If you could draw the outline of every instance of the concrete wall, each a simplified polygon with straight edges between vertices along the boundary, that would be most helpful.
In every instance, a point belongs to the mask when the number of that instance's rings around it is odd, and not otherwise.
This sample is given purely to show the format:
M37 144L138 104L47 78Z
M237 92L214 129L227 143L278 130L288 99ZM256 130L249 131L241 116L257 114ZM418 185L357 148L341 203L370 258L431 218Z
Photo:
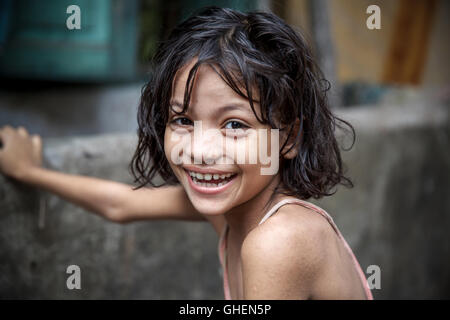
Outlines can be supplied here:
M120 225L109 222L100 217L87 212L54 196L37 191L0 176L0 298L57 298L61 299L82 298L88 299L107 298L142 299L221 298L219 267L216 251L217 240L213 229L205 223L181 222L144 222ZM131 179L127 172L127 165L134 147L134 136L127 134L113 134L85 138L48 139L45 143L45 155L47 166L69 173L93 176L130 183ZM66 267L74 263L81 268L82 289L70 291L66 287ZM46 201L46 210L40 210L40 198Z
M144 83L137 83L100 85L64 84L33 82L13 82L9 84L4 80L0 84L0 126L7 124L14 126L24 125L29 132L40 134L43 137L52 137L89 135L121 132L134 132L137 128L136 113L140 95L140 90Z
M439 109L429 97L415 98L396 105L368 106L363 108L347 110L341 113L344 118L350 120L354 124L357 131L357 139L354 149L348 153L344 153L344 160L347 164L349 175L354 179L355 189L341 188L335 196L323 200L319 203L332 214L358 257L364 270L370 265L375 264L381 268L381 290L373 290L374 298L397 299L411 299L450 298L450 239L448 232L450 225L450 135L448 105Z
M355 184L355 189L340 188L336 195L318 202L332 215L365 270L370 265L378 265L381 269L381 290L373 290L375 298L450 298L450 243L447 231L450 226L449 176L450 172L450 138L448 105L426 97L398 98L394 97L381 106L367 106L342 110L338 112L354 124L357 131L356 144L350 152L344 152L344 159ZM223 298L217 253L217 237L211 227L204 223L184 222L142 222L125 225L113 224L53 196L15 182L0 175L0 298L26 298L95 299L99 298L164 299L219 299ZM130 183L127 167L136 142L133 133L113 133L92 136L45 139L44 152L47 166L65 172L99 177ZM72 264L80 265L82 277L82 289L70 291L66 287L66 267Z

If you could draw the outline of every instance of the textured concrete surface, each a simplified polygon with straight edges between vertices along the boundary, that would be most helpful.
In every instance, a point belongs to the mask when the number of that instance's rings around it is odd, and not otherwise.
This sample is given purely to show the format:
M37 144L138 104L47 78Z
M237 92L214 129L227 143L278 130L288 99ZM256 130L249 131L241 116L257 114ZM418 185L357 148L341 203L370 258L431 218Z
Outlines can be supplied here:
M12 82L11 84L1 82L0 87L0 126L7 124L14 126L24 125L29 132L40 134L44 137L53 137L91 135L109 133L118 133L135 132L137 128L136 112L143 83L134 83L107 85L58 84L54 83L26 82Z
M0 175L0 298L29 298L94 299L98 298L165 299L219 299L223 297L216 249L218 240L212 228L205 223L185 222L140 222L127 225L118 225L104 220L56 197L22 185ZM449 196L450 153L448 104L442 106L434 101L414 99L415 103L393 100L382 106L368 106L343 110L339 113L354 124L357 131L357 140L353 149L343 154L349 173L355 184L355 189L340 188L335 196L317 202L332 215L365 270L370 265L378 265L381 269L381 290L373 290L375 298L450 298L450 241L447 232L450 227L450 200ZM136 141L132 133L50 139L44 141L46 166L65 172L93 176L131 183L127 168ZM66 287L66 267L75 263L81 267L82 289L69 291ZM42 199L46 199L46 210L40 210Z
M450 134L448 106L441 108L419 101L417 103L373 108L368 107L345 111L341 115L354 124L358 135L354 149L348 153L344 153L344 160L347 164L349 175L354 179L355 189L341 188L335 196L320 201L321 205L331 213L360 261L363 270L374 264L381 268L381 290L373 290L374 297L388 299L411 299L450 298L450 238L448 234L450 222Z
M223 298L220 286L219 264L216 251L217 237L211 227L205 223L183 222L142 222L125 225L114 224L62 200L55 196L34 190L0 175L0 298L50 298L69 299L76 298L95 299L99 298L164 299L198 299ZM48 161L47 166L69 173L80 174L131 183L127 165L135 144L134 136L125 134L95 136L91 138L71 138L45 141L45 157ZM82 290L67 290L66 285L66 267L75 263L81 268ZM46 211L40 214L40 198L46 199Z

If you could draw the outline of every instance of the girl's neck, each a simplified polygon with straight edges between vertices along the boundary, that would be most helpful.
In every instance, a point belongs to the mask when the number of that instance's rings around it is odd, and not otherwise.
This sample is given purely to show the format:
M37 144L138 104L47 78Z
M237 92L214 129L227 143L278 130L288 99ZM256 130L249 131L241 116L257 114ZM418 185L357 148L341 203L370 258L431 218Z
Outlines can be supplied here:
M253 198L236 207L225 213L225 218L231 232L237 239L235 240L240 243L244 240L248 233L256 227L264 216L269 208L275 203L285 196L278 194L273 196L275 188L279 181L279 174L272 179L270 184Z

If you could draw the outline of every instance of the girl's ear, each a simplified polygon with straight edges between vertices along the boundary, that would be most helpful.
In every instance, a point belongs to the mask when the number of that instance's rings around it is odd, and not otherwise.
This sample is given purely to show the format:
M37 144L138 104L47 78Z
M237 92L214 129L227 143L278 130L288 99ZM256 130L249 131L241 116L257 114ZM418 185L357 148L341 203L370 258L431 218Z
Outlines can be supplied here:
M300 143L301 132L299 134L300 127L300 122L299 118L297 118L294 124L292 129L291 134L284 148L284 150L289 150L283 157L286 159L292 159L297 155L298 151L298 143ZM299 137L296 136L300 134ZM286 139L286 137L283 138Z

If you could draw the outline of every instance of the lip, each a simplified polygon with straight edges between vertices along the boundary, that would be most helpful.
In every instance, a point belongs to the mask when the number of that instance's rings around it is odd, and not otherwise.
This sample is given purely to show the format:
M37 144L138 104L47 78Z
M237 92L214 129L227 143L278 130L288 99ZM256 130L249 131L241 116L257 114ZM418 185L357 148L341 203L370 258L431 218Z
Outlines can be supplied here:
M224 185L217 187L203 187L195 184L192 179L187 170L186 169L184 170L187 176L189 183L190 187L195 191L202 194L206 194L211 195L218 194L224 191L228 188L233 184L235 179L236 179L236 176L227 183ZM206 173L210 173L213 171L207 171L209 172L204 172ZM220 172L216 172L214 173L218 173Z

